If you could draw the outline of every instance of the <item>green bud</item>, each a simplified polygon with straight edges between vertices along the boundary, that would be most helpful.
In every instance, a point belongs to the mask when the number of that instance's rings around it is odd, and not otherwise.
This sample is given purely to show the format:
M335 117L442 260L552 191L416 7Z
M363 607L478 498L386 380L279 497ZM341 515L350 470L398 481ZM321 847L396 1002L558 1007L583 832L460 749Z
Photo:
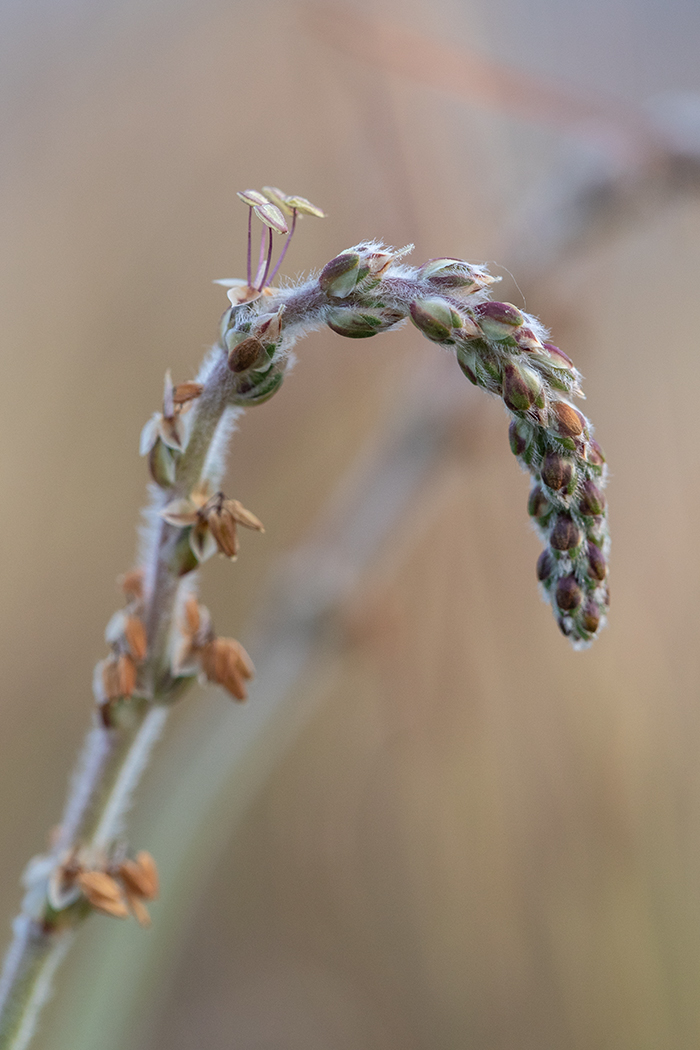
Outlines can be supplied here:
M334 258L324 267L319 276L319 286L326 295L338 298L347 297L354 289L359 278L360 256L357 252L344 252Z
M178 538L169 558L169 566L174 575L179 577L183 576L197 568L199 564L199 560L193 551L190 542L190 538L191 528L185 528L180 530Z
M176 453L167 446L161 439L157 438L149 453L148 464L152 478L160 487L166 489L171 487L175 482Z
M337 334L350 338L365 338L373 336L390 328L403 319L403 314L396 310L389 309L372 311L349 307L341 307L331 310L327 317L327 325Z
M452 330L456 328L461 328L462 322L458 313L452 309L449 303L443 299L437 298L415 299L410 306L410 315L413 322L428 339L441 343L451 340Z

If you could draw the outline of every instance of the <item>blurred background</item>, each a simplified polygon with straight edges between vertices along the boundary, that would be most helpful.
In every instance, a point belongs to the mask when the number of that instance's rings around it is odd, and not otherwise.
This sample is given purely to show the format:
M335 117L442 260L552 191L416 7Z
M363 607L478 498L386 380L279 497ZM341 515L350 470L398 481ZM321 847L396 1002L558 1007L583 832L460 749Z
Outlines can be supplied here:
M612 608L610 626L589 652L572 653L535 589L538 545L525 513L528 484L509 452L503 409L464 381L454 363L410 329L362 342L317 332L298 347L299 362L278 396L242 419L225 488L264 520L266 536L246 535L236 565L207 564L201 590L220 632L244 639L261 671L247 706L234 708L218 690L196 690L176 711L133 813L131 842L156 854L164 888L150 931L96 916L79 935L36 1043L45 1050L219 1050L560 1050L695 1050L700 1039L699 482L696 429L700 396L697 291L700 268L700 8L694 0L350 0L309 5L273 0L2 0L0 10L2 410L2 676L0 910L7 925L19 902L19 874L60 816L67 779L90 716L92 666L104 653L103 628L120 599L113 580L132 564L146 472L137 454L139 429L159 404L164 369L190 379L227 303L212 278L244 275L246 213L234 190L274 183L327 209L328 219L303 221L284 268L300 275L366 236L415 245L414 262L448 254L487 264L505 279L497 294L539 315L585 375L586 407L611 464Z

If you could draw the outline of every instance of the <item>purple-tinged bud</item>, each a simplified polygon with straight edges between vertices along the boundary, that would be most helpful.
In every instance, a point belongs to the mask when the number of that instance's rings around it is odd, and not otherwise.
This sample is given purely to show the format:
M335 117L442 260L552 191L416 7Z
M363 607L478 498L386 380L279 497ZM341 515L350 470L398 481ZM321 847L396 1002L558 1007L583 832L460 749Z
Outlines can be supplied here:
M262 343L254 337L248 337L238 344L233 346L228 355L228 368L235 373L240 373L248 371L265 360L265 351Z
M554 560L549 551L543 550L540 555L537 562L536 571L538 581L544 583L552 576L555 568Z
M590 463L595 466L602 467L606 460L606 458L600 445L593 439L591 439L588 444L587 453L587 458Z
M550 355L560 367L565 367L571 370L575 368L573 361L559 348L555 345L549 342L544 342L543 347L547 350Z
M534 404L541 400L543 395L543 388L538 376L530 369L510 363L504 367L502 394L505 404L513 411L526 411Z
M462 320L458 313L451 308L448 302L439 298L421 298L413 301L410 305L410 315L413 322L428 339L442 343L451 338L453 328L461 328Z
M582 494L579 504L580 513L588 517L596 517L602 514L606 504L605 498L603 492L590 480L585 480L581 488Z
M526 451L532 440L533 434L532 427L524 419L516 419L511 421L509 428L509 438L511 449L514 455L521 456Z
M574 438L583 433L585 428L585 419L574 407L563 401L555 401L551 403L551 408L555 417L555 423L558 433L564 437L570 438Z
M528 500L528 513L531 517L540 518L544 516L550 509L550 503L539 485L535 485L530 492Z
M542 349L542 344L539 339L530 328L523 326L514 330L512 334L519 348L527 352L531 352Z
M591 634L595 634L598 629L601 617L601 610L597 603L592 599L588 599L581 612L581 623L585 630Z
M590 574L593 578L599 581L604 580L607 573L607 566L605 557L603 553L595 543L589 542L587 546L588 559Z
M404 315L397 310L383 309L374 311L340 307L331 311L327 316L327 325L336 333L349 338L365 338L373 336L390 328L403 319Z
M573 461L555 452L548 452L543 459L540 472L542 481L550 488L554 490L559 490L570 487L574 473L574 465Z
M486 337L497 341L509 338L514 338L514 329L523 325L525 319L522 313L513 304L488 301L475 307L474 313Z
M551 547L562 552L574 549L579 546L582 538L581 532L571 518L563 514L558 516L549 540Z
M583 597L581 589L573 575L569 575L560 579L557 583L555 595L556 605L563 611L572 611L578 608L581 603Z
M328 262L319 275L319 286L326 295L338 298L343 298L349 295L354 289L357 283L359 275L360 255L356 252L349 251L340 254Z
M463 260L447 258L432 259L418 269L419 278L427 280L441 289L448 290L459 290L459 294L468 294L479 289L494 280L490 276L475 270Z

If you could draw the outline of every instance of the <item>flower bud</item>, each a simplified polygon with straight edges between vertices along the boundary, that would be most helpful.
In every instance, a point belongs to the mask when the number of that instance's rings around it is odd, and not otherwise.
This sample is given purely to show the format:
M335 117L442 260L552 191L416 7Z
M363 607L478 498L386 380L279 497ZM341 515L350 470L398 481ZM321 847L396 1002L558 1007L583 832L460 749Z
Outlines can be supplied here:
M587 632L594 634L597 630L599 626L601 615L601 610L597 603L592 599L588 599L581 613L581 621L582 625Z
M560 367L565 367L570 370L574 370L574 363L560 348L549 342L544 342L543 346L556 364Z
M357 252L350 251L342 253L327 263L319 276L319 286L326 295L338 298L347 297L354 289L359 278L360 256Z
M587 453L587 458L590 463L595 466L602 467L606 460L605 456L601 447L594 439L591 439L588 444Z
M459 344L457 347L457 360L460 368L465 376L476 386L478 382L476 371L476 355Z
M498 341L514 337L514 329L524 324L525 319L521 311L511 304L489 301L479 305L474 309L474 313L486 337Z
M542 399L542 386L540 380L532 370L509 362L504 368L502 394L505 404L513 411L526 411L534 404Z
M527 352L532 352L542 349L542 344L539 339L530 328L523 326L513 330L512 334L515 341L519 348Z
M432 259L418 269L418 277L427 280L440 289L458 291L458 294L469 294L494 281L490 276L476 270L463 260L448 258Z
M549 579L554 571L555 564L551 554L548 550L543 550L540 555L537 562L536 571L538 581L544 582Z
M555 452L548 452L543 459L540 472L542 481L550 488L556 491L570 487L574 474L574 465L573 461Z
M530 516L538 519L544 516L550 509L550 503L539 485L535 485L530 492L528 502L528 513Z
M579 546L582 538L582 534L571 518L563 514L558 516L549 540L551 547L559 551L566 551L574 549Z
M159 487L167 489L173 485L175 480L175 455L165 443L158 438L148 454L148 466L152 478Z
M581 514L590 517L595 517L602 514L606 503L603 492L590 480L585 480L582 486L582 495L579 504L579 510Z
M249 406L262 404L271 398L277 391L282 384L285 374L281 371L273 371L265 374L262 381L241 386L235 399L235 403Z
M410 304L410 315L413 322L428 339L438 342L444 342L451 338L453 328L461 328L462 321L458 313L451 308L448 302L436 297L416 299Z
M338 307L329 312L326 323L336 333L349 338L365 338L373 336L390 328L403 319L403 314L399 310L385 309L370 310L346 307Z
M607 566L605 556L598 546L594 542L589 542L587 546L589 569L591 577L599 581L604 580L607 573Z
M533 434L532 428L525 419L516 419L511 421L509 428L509 440L512 452L517 456L522 456L528 447L532 440Z
M580 605L583 597L581 589L573 575L569 575L560 579L557 583L555 594L556 605L563 611L573 611Z
M265 358L265 351L262 343L257 338L250 336L230 349L228 357L228 368L235 373L245 372L262 363Z

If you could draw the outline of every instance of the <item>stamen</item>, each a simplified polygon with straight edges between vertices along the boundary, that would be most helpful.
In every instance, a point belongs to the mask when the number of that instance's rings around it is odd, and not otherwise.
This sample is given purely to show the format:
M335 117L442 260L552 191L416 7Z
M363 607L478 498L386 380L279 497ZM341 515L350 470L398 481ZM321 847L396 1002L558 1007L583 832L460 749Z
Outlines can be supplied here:
M269 283L272 284L281 266L295 230L298 212L296 208L293 211L292 225L284 245L277 262L269 278Z
M262 291L265 286L270 269L271 259L272 255L273 233L271 228L269 228L269 238L267 258L265 269L260 283L257 289L258 291Z
M251 205L249 209L248 229L247 250L247 279L248 287L251 287L251 269L252 237L252 214L253 210Z

